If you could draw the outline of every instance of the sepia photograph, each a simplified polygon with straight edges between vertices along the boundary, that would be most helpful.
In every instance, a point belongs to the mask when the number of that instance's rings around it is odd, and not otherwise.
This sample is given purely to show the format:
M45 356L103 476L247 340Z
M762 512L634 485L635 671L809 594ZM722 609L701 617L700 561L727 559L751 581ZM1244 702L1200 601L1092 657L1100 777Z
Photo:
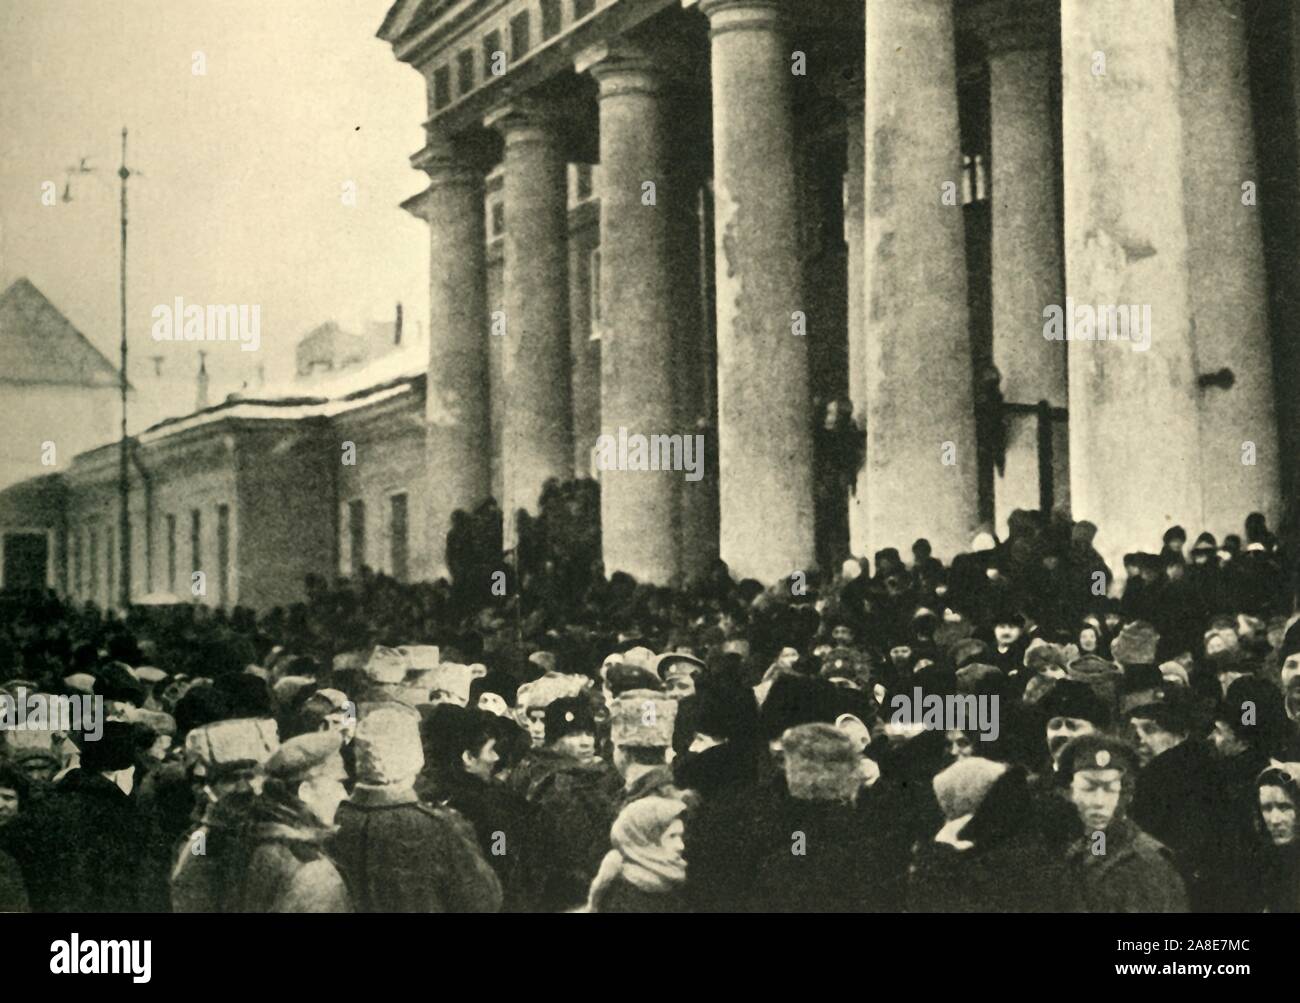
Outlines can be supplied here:
M1300 0L0 0L0 921L18 976L109 975L121 985L192 983L193 942L319 947L323 937L410 955L530 944L543 971L580 923L599 955L626 944L628 928L543 914L670 914L685 943L709 935L693 916L863 915L831 935L920 966L941 941L958 964L1079 943L1078 978L1112 985L1134 975L1214 980L1283 972L1288 950L1273 915L1300 909ZM398 923L393 914L522 914L496 927Z

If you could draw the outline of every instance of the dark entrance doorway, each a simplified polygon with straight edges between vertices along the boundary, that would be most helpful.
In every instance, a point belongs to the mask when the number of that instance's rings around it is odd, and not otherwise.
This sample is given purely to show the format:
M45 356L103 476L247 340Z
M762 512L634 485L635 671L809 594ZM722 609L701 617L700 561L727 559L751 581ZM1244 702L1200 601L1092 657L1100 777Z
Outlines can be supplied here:
M3 542L3 563L0 567L4 590L11 591L34 589L46 588L49 556L48 540L44 533L6 533Z

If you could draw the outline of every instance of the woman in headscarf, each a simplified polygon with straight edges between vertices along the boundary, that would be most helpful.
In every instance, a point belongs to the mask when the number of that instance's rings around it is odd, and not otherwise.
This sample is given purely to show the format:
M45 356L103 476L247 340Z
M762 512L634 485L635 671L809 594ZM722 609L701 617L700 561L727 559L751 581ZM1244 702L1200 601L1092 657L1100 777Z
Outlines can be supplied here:
M662 913L683 911L682 890L686 874L686 865L683 855L683 814L687 806L680 800L651 796L634 801L621 811L610 830L612 848L603 860L591 887L587 911L603 913Z
M1260 772L1256 782L1258 810L1256 820L1262 839L1260 858L1262 874L1260 887L1266 891L1266 911L1273 913L1294 913L1300 911L1300 782L1300 763L1271 765Z
M1078 631L1076 642L1081 654L1093 654L1106 659L1110 659L1110 637L1103 620L1095 615L1089 614L1082 619Z

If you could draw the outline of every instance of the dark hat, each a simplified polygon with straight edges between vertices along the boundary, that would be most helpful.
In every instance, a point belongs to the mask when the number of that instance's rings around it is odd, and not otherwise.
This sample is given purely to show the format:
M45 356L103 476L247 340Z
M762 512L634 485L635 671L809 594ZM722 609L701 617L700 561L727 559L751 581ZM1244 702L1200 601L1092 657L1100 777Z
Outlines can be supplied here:
M971 637L967 637L952 645L950 652L950 658L955 669L959 669L973 662L981 662L988 653L988 645L981 640Z
M87 733L82 732L80 765L83 770L96 773L113 772L133 766L135 761L136 733L134 726L125 722L115 721L105 721L103 727L103 734L97 739L91 739Z
M590 701L582 697L561 697L551 702L545 709L544 728L545 740L547 744L551 744L569 735L581 733L594 734L596 729L595 720Z
M1131 776L1137 772L1138 759L1132 746L1122 740L1103 734L1093 733L1074 738L1062 749L1059 764L1059 772L1064 779L1069 780L1079 769L1118 769Z
M1218 548L1217 541L1213 534L1206 532L1202 532L1197 538L1192 548L1192 552L1216 552Z
M1165 532L1162 539L1166 545L1175 539L1180 539L1185 542L1187 538L1187 532L1179 525L1175 525Z
M1009 604L1002 604L995 612L992 621L994 626L1013 624L1023 629L1026 624L1026 619L1023 613Z
M1284 660L1293 655L1300 653L1300 619L1285 632L1281 648L1280 655L1281 659Z
M753 689L724 681L701 682L692 698L694 730L718 739L748 738L757 734L759 717L758 706Z
M1279 741L1286 737L1290 722L1286 717L1284 699L1275 685L1253 676L1243 676L1233 681L1228 688L1215 713L1215 720L1225 723L1239 739L1263 751L1274 752Z
M1108 727L1111 715L1105 703L1088 684L1067 678L1058 680L1039 704L1046 718L1061 717L1086 720L1099 728Z
M838 714L837 700L840 689L827 680L791 674L780 674L772 683L760 712L761 730L764 738L769 741L779 738L788 728L816 721L832 723Z
M1123 709L1125 717L1150 719L1166 730L1178 734L1190 734L1196 719L1196 700L1185 687L1162 684L1151 689L1132 693L1125 698Z
M616 697L631 690L662 690L662 684L659 676L650 670L643 667L622 662L617 662L610 665L605 671L605 683Z
M99 668L94 688L95 694L106 700L130 703L138 706L144 703L145 689L140 684L129 666L119 661L110 661Z
M1006 681L1004 673L998 668L992 665L976 662L964 665L956 671L957 688L959 693L968 694L986 694L1001 693L1005 687Z

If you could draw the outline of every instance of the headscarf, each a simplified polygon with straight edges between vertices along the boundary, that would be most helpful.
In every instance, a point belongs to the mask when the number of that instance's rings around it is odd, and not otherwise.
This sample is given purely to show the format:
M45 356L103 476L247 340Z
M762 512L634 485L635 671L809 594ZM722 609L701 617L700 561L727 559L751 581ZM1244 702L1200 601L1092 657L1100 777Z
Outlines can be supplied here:
M669 892L684 883L687 865L681 855L660 845L660 841L669 826L687 810L683 801L665 797L649 796L632 801L620 812L611 829L612 848L602 861L592 885L587 908L589 912L598 912L601 900L610 885L621 878L640 890L653 893Z

